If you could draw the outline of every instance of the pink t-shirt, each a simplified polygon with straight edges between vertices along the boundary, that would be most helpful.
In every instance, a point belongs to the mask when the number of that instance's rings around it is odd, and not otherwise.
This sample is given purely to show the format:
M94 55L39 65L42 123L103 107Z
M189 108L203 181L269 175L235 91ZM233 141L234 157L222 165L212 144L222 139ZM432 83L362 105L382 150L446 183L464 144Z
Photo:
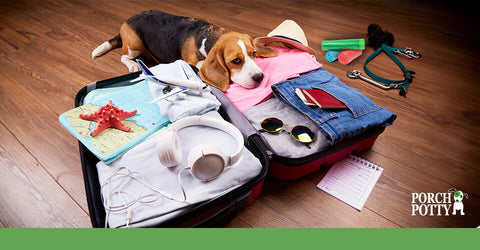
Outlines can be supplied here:
M273 47L272 49L278 50L279 52L278 56L267 58L260 57L256 58L257 65L261 68L264 73L264 79L258 87L253 89L247 89L236 83L232 82L225 93L235 106L243 113L245 110L262 102L269 98L272 94L271 86L276 83L286 80L290 78L298 77L301 73L305 73L321 67L323 66L316 60L315 56L297 49L292 49L281 47Z

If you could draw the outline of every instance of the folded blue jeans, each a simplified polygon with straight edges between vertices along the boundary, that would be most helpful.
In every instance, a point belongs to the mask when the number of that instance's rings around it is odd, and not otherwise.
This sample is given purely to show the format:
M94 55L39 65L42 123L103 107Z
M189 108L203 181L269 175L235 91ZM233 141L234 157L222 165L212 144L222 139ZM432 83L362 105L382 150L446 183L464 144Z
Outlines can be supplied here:
M346 138L361 134L367 130L372 128L385 127L393 124L397 115L376 104L367 97L358 91L344 84L334 75L322 68L299 75L301 76L280 82L272 86L272 90L275 96L287 105L291 107L296 111L310 119L324 134L331 144ZM295 92L296 88L317 89L321 89L335 97L346 105L348 109L324 109L305 105Z

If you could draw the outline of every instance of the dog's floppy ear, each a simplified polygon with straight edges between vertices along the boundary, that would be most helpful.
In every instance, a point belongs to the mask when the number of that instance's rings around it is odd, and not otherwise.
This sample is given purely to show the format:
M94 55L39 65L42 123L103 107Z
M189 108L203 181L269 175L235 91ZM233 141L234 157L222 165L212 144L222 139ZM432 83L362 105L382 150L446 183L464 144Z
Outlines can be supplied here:
M276 50L270 48L263 45L257 44L255 44L256 51L257 53L257 57L275 57L277 56L279 52Z
M217 43L211 50L208 54L203 64L200 69L200 75L202 80L215 87L225 92L228 88L230 83L230 75L229 71L226 66L223 56L223 51Z

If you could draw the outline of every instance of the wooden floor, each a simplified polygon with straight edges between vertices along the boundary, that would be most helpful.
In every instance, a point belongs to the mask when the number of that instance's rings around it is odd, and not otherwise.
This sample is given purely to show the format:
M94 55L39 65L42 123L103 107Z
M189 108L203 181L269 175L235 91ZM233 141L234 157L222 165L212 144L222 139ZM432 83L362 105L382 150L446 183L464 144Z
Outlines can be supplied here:
M88 83L124 74L128 71L120 61L120 49L95 60L91 60L91 51L102 42L116 35L122 22L137 12L149 9L159 9L176 14L202 18L218 25L249 34L254 37L265 35L285 19L293 19L302 26L310 44L318 53L317 61L348 85L359 90L375 102L397 114L399 118L378 139L373 147L362 155L380 164L385 169L362 211L358 211L316 188L328 168L296 181L281 181L267 177L261 196L226 226L232 227L480 227L480 86L478 82L479 54L478 17L474 18L472 6L452 6L422 1L220 1L188 1L76 0L68 1L46 0L21 0L16 1L1 1L0 16L0 227L91 227L87 206L77 142L58 122L58 115L72 108L76 92ZM369 47L361 57L348 66L327 62L320 45L322 40L357 38L365 37L369 23L377 23L394 34L396 47L412 47L424 56L419 60L402 60L408 69L417 72L406 98L399 96L397 91L384 91L359 80L348 79L344 73L353 69L361 69L365 58L374 51ZM451 187L469 193L469 198L463 200L466 216L412 216L411 193L432 193L447 192ZM398 76L397 67L384 57L380 57L372 63L372 69L383 72L386 77Z

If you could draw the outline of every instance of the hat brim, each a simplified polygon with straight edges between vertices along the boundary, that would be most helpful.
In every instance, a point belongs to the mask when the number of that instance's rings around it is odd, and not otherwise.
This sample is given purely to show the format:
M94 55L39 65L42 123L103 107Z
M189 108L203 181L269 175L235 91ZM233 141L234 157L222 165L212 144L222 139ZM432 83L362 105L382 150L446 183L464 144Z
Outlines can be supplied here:
M254 43L256 44L263 45L267 44L271 42L284 42L290 44L299 49L315 56L316 56L316 51L311 48L303 44L289 39L278 37L258 37L254 39Z

